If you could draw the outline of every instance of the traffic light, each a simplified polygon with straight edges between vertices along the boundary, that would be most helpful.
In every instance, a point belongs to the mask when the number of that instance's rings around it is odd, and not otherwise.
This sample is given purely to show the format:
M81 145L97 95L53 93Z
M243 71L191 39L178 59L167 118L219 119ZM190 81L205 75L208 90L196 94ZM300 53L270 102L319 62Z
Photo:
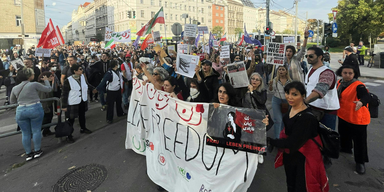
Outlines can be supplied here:
M332 24L330 23L324 23L324 36L331 36L333 32L332 29Z
M133 16L134 20L136 17L136 13L137 12L133 11Z
M131 18L131 11L128 11L127 13L127 17L130 18Z
M268 35L271 33L272 29L268 26L267 28L266 26L265 34L269 34Z

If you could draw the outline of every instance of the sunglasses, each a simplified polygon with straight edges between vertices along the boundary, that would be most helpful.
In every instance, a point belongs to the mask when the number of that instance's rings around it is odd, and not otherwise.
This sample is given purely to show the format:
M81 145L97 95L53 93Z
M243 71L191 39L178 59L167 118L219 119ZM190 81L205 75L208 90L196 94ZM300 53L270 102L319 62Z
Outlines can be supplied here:
M310 54L312 55L305 55L305 58L309 58L308 57L312 59L313 57L314 59L314 54Z
M251 78L251 80L258 81L262 81L260 79L256 78Z

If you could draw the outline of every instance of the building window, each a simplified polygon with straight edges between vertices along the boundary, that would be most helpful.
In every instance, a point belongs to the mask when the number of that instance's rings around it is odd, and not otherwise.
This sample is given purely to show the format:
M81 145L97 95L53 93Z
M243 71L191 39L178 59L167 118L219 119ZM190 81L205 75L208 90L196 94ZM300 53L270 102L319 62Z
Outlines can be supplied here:
M186 10L186 5L184 5L184 9L186 12L187 8Z
M219 16L218 12L217 14L216 12L216 16Z
M144 10L141 10L141 17L144 18Z
M209 24L211 21L211 19L208 19Z
M201 21L201 23L204 23L204 18L202 16Z
M21 5L21 0L14 0L14 5L19 6Z
M154 5L154 0L151 0L151 5Z
M170 14L170 20L173 20L173 14Z
M193 7L193 12L195 12L195 7L193 5L192 9Z
M182 19L182 15L180 15L180 19L182 22L183 17Z
M212 8L210 7L212 6L208 6L208 9Z
M140 0L140 3L143 4L144 2L144 0Z
M220 14L221 17L223 17L223 14Z
M141 23L141 29L144 25L144 23Z
M154 17L155 16L155 12L151 12L151 17Z
M223 23L223 20L220 20L220 23Z
M204 3L204 0L201 0L201 3Z
M204 13L204 8L201 8L201 13Z
M221 7L221 10L223 10L223 7Z
M220 7L216 6L216 10L219 10L219 8Z
M175 5L175 9L178 9L178 6L176 2Z
M167 9L167 1L165 1L165 6Z
M159 1L159 5L161 8L162 4L162 1L160 0Z
M219 20L216 20L216 23L219 23Z
M176 21L178 19L178 15L176 13L175 18Z
M172 6L172 2L170 2L170 8L174 8Z
M165 19L169 18L168 17L168 14L165 14Z
M21 16L16 16L16 26L21 26Z
M182 10L182 4L180 4L180 10Z
M189 11L191 11L191 6L189 6Z
M160 31L162 31L162 25L160 25Z

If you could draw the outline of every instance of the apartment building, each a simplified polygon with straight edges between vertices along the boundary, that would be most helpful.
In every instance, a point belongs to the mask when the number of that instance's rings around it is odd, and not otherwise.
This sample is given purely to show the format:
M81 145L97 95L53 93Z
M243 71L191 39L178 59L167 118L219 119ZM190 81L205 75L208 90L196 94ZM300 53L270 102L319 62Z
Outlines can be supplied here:
M23 18L21 12L21 0L11 0L2 3L0 7L0 12L3 13L1 17L4 22L0 22L0 49L8 49L12 46L19 45L24 45L28 48L33 45L37 45L42 32L44 30L45 26L44 0L33 0L23 1ZM24 43L21 36L22 32L22 18L23 19L25 36Z
M243 17L243 7L244 7L241 1L242 0L227 0L228 6L228 13L227 34L227 39L229 39L231 41L236 41L234 40L238 37L238 33L236 36L235 32L235 29L238 28L243 29L244 18Z

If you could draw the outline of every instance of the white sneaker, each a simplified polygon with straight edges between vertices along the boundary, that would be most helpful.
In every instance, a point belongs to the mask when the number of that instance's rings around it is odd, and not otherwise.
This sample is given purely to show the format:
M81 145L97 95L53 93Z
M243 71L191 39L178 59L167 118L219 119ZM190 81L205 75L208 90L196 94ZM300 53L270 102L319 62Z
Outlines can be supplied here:
M259 164L263 164L264 163L264 159L263 155L258 155L258 160Z

